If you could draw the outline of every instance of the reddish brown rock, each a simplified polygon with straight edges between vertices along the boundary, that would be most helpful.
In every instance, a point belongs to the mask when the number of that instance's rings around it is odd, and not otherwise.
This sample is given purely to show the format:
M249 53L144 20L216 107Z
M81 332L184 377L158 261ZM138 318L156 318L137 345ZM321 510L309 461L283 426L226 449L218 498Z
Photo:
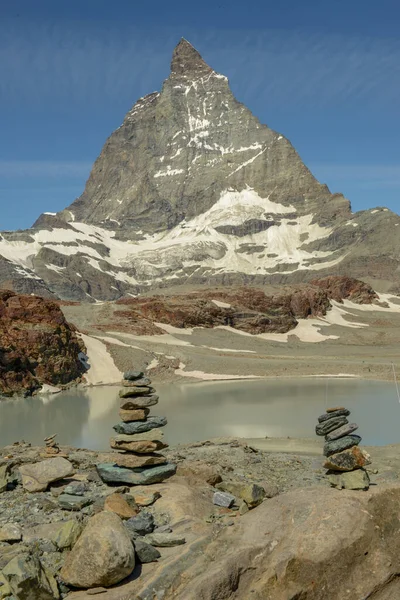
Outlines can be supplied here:
M186 477L191 483L207 483L214 486L222 481L222 478L220 472L220 467L208 464L203 461L189 461L187 460L177 466L177 475Z
M7 395L21 393L28 395L40 388L43 383L56 386L66 384L79 378L84 373L85 369L78 357L79 353L85 350L83 343L78 338L74 327L67 322L58 305L53 301L36 296L18 295L13 292L0 290L0 394Z
M140 421L145 420L150 411L147 409L138 409L130 410L120 409L119 414L121 421L125 422L129 422Z
M111 438L110 443L111 448L131 452L135 452L141 454L153 452L161 450L168 447L168 445L160 440L146 440L130 441L119 440L115 438Z
M353 447L330 456L325 461L324 468L335 471L351 471L355 469L364 467L371 462L368 454L361 450L357 445Z
M359 280L350 277L342 276L331 276L311 281L311 284L319 287L326 291L329 297L337 302L341 302L345 299L349 299L353 302L360 304L370 304L379 300L377 293L373 290L371 286Z
M136 486L131 489L130 496L131 494L134 499L137 505L141 507L148 506L152 505L157 499L161 498L161 495L159 491L150 489L145 487Z
M122 467L131 468L138 468L146 466L165 464L168 460L162 455L153 453L143 454L134 454L131 452L127 453L112 453L99 455L99 461L104 462L108 462Z
M104 504L104 509L105 511L114 513L122 519L128 519L137 515L139 511L128 503L120 493L114 493L106 497Z

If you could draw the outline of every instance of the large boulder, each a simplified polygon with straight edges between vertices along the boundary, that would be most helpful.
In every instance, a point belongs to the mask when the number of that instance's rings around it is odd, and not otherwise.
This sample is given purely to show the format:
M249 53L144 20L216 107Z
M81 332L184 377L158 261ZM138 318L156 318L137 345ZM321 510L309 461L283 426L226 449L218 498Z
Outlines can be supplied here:
M108 587L118 583L131 574L135 566L135 552L129 535L124 526L122 521L116 514L109 512L101 512L90 518L86 527L68 556L61 571L61 578L69 585L79 588L89 588L101 586Z
M397 575L400 571L400 485L379 487L363 493L352 491L337 492L328 488L313 488L294 491L269 500L240 518L233 527L226 528L206 550L193 568L185 572L185 579L174 589L173 600L229 600L249 598L253 600L333 600L348 598L372 598L382 600L400 598L400 580ZM165 595L168 600L173 595Z
M34 463L22 465L19 469L22 479L22 484L25 489L30 492L34 492L45 491L50 483L70 476L74 474L74 469L72 464L66 459L62 457L57 457Z

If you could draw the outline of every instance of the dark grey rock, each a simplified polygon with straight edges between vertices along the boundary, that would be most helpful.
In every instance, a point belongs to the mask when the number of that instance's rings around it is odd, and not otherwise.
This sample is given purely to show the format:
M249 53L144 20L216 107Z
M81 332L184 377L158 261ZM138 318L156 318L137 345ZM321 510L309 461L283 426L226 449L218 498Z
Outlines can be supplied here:
M340 409L333 412L327 413L325 413L319 417L318 418L318 422L321 423L330 419L333 418L341 416L346 416L346 417L350 415L350 411L346 409Z
M125 526L133 537L143 536L154 531L154 518L152 514L147 512L143 511L136 516L126 520L124 524Z
M112 428L119 434L126 434L130 435L144 432L149 431L153 429L165 426L167 423L167 419L164 417L152 416L148 417L146 421L142 422L119 423Z
M144 540L136 539L134 545L136 554L138 559L142 564L154 562L161 556L160 552L153 546L143 541Z
M342 426L330 433L325 436L325 439L327 442L335 440L350 434L357 430L358 429L358 425L354 423L350 424L347 424Z
M175 474L177 468L176 464L169 464L152 467L139 468L135 469L130 469L122 467L113 466L112 464L102 463L97 465L98 472L103 481L107 483L125 483L133 485L146 485L160 482L169 477Z
M151 381L149 378L145 377L140 377L139 379L131 380L127 380L124 384L124 388L128 389L131 387L136 387L134 386L141 387L147 387L151 385Z
M142 371L136 371L130 370L125 372L124 371L123 378L128 381L133 381L142 378L144 374Z
M58 503L61 508L65 510L79 511L93 502L91 498L81 496L77 496L70 494L64 494L66 493L60 495L58 499Z
M315 430L317 435L324 436L334 430L348 423L348 420L343 416L339 416L341 417L336 417L323 422L317 425Z
M324 446L323 451L324 456L329 456L335 453L340 452L353 446L358 445L361 441L361 437L357 435L350 435L328 442L326 442Z

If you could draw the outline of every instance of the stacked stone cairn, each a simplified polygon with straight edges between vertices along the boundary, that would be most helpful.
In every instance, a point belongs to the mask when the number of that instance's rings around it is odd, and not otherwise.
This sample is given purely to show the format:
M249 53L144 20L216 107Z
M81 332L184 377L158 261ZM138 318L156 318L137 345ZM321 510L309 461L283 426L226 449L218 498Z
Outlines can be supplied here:
M117 434L110 441L110 445L114 452L108 455L110 462L104 462L97 465L97 470L102 480L106 483L118 484L143 485L158 483L176 473L176 465L168 462L165 456L158 451L168 446L163 440L163 434L162 427L166 425L168 420L164 417L149 416L150 408L158 403L159 398L155 393L155 389L151 387L151 381L140 371L129 371L124 374L122 388L119 392L120 402L119 414L121 422L113 427Z
M46 454L54 455L60 453L60 449L58 444L55 439L57 436L57 434L53 434L53 435L46 437L44 440L46 448Z
M326 413L320 416L316 428L316 435L325 436L325 441L323 452L325 457L324 468L328 469L326 474L331 486L341 489L345 488L355 490L359 489L363 490L368 489L370 481L365 466L371 462L368 454L359 448L361 437L353 433L359 428L356 423L349 423L347 418L350 414L349 410L343 407L327 408Z

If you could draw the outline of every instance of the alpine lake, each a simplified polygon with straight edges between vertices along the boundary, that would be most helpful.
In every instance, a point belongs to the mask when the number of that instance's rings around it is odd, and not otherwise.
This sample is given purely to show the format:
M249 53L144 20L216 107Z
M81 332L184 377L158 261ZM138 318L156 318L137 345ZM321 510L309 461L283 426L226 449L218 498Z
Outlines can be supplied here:
M328 406L344 406L351 411L350 420L358 423L365 445L384 445L400 442L400 407L394 383L339 378L297 379L229 380L214 382L161 384L156 386L160 401L151 413L167 417L168 423L164 429L166 441L171 445L205 440L215 437L232 436L246 438L314 438L317 418ZM21 440L42 446L44 438L56 432L59 444L104 451L113 432L112 428L118 421L118 386L74 388L57 394L21 398L5 399L0 402L0 437L2 446Z

